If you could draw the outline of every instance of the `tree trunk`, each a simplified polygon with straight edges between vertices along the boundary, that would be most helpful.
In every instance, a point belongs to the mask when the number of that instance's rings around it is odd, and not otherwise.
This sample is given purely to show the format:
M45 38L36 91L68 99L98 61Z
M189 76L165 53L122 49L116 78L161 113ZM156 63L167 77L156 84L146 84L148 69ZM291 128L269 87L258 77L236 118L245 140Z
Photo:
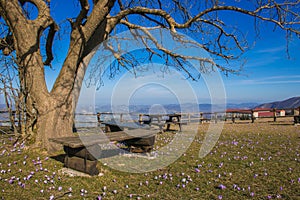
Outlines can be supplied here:
M39 115L37 119L36 130L37 134L36 137L36 141L35 143L37 146L47 150L49 152L54 152L60 150L62 150L62 146L54 143L49 142L49 138L64 137L69 136L73 136L74 109L67 108L64 104L62 107L58 107L54 108L50 111L42 115Z

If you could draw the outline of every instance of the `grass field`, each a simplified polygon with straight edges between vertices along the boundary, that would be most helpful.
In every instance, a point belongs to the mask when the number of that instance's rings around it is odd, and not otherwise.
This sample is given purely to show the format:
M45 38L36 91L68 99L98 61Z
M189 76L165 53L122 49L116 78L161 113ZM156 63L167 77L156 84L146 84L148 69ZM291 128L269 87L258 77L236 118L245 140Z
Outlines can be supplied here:
M5 199L114 199L275 199L279 198L286 199L300 199L300 126L295 126L290 123L279 122L257 123L242 123L232 124L228 122L224 126L221 136L212 151L206 156L200 159L198 155L208 124L199 125L198 134L188 150L175 162L164 168L145 173L127 173L113 170L99 161L98 167L104 175L97 177L71 177L58 172L64 167L62 163L50 157L47 153L40 150L27 149L26 144L11 145L13 137L8 135L0 135L1 144L0 151L0 198ZM174 133L167 132L157 136L156 150L172 139Z

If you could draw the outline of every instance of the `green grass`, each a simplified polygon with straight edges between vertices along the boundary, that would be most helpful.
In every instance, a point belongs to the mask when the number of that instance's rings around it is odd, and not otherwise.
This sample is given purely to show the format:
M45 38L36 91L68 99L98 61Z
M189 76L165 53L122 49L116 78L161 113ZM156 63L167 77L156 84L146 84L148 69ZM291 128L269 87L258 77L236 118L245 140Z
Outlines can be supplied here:
M13 148L11 138L7 135L0 135L0 198L7 199L48 199L52 196L56 199L96 199L99 195L104 199L148 199L220 199L266 199L271 198L300 199L300 127L279 123L229 124L224 125L223 131L217 143L211 152L205 157L201 159L198 157L200 149L208 124L200 125L198 134L189 149L178 160L167 167L150 172L140 174L123 172L111 169L99 161L98 167L104 175L99 177L70 177L66 175L59 174L59 170L63 168L63 164L55 159L49 158L46 152L30 149L20 143ZM165 133L157 136L156 148L163 146L174 137L174 133Z

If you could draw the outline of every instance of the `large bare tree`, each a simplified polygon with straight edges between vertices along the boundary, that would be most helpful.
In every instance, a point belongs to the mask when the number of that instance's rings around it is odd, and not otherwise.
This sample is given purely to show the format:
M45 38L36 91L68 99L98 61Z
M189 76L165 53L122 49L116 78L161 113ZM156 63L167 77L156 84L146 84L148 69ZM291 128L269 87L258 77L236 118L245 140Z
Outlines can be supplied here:
M60 25L51 14L55 13L55 5L53 0L0 0L1 23L2 27L0 46L3 55L13 57L17 65L20 83L23 88L27 114L26 121L26 129L28 134L32 134L37 146L51 150L56 150L54 146L48 142L48 138L55 137L60 137L72 135L73 118L78 96L87 67L86 62L92 50L101 43L121 31L128 30L137 37L141 36L150 59L152 55L160 55L167 63L170 59L177 68L182 70L191 78L197 78L195 74L191 73L186 66L191 59L199 62L199 68L206 67L202 63L207 63L225 72L235 72L228 64L233 59L237 59L247 48L247 38L228 18L232 15L252 18L254 31L260 27L260 22L267 22L286 32L287 40L294 35L299 36L300 30L299 1L288 0L284 1L267 0L239 1L228 1L209 0L201 1L171 0L167 1L157 0L140 1L136 0L100 0L56 1L65 4L65 10L72 9L77 6L79 12L72 18L65 18L69 23L67 28ZM176 33L181 32L189 35L197 41L199 48L205 49L212 57L212 59L177 54L160 43L152 36L150 30L156 28L163 28L169 30L174 37L180 38ZM60 72L51 90L47 88L45 77L45 67L51 66L54 56L53 52L58 33L64 28L68 29L68 50L62 63ZM111 45L106 45L116 58L116 64L129 69L134 62L127 62L128 57L120 55L119 49L114 49ZM149 40L155 45L155 49L147 47ZM37 9L28 11L28 4ZM28 17L34 13L38 15L34 18ZM221 60L219 63L213 60Z

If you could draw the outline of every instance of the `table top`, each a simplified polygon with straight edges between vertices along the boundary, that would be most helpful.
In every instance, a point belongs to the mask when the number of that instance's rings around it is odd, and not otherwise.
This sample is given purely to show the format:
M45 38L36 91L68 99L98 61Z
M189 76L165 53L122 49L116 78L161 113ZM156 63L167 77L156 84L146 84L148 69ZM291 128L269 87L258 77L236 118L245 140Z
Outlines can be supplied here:
M103 122L102 124L110 126L117 126L121 128L137 129L150 129L150 126L147 124L143 124L132 122Z

